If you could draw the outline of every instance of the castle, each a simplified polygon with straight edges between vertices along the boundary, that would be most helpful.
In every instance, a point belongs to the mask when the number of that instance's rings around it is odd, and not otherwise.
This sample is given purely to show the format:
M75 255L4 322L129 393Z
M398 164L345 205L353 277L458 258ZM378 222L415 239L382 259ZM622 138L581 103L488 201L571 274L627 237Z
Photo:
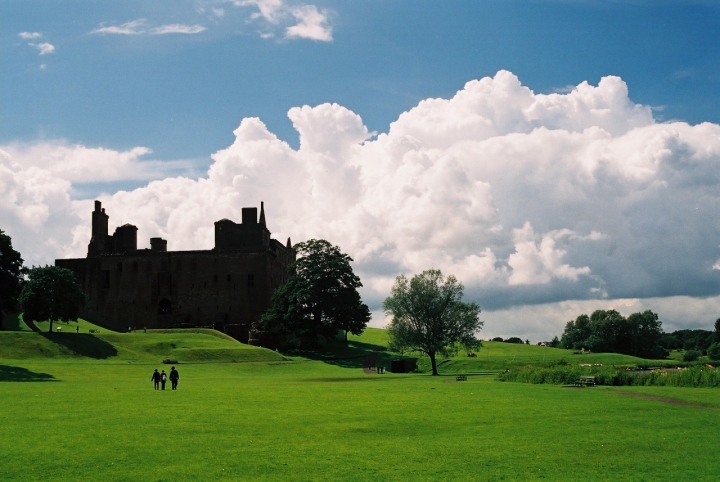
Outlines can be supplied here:
M92 234L86 258L56 260L54 265L72 270L88 298L80 314L81 318L118 331L125 331L132 327L160 328L210 326L225 332L245 343L254 343L252 325L269 306L273 291L287 280L287 267L295 258L289 237L286 246L271 237L266 225L263 203L258 220L257 208L242 208L242 224L225 219L215 222L215 246L213 250L167 251L167 241L161 238L150 238L150 249L137 249L137 226L128 224L118 227L112 236L108 234L108 217L100 201L96 201L92 216Z

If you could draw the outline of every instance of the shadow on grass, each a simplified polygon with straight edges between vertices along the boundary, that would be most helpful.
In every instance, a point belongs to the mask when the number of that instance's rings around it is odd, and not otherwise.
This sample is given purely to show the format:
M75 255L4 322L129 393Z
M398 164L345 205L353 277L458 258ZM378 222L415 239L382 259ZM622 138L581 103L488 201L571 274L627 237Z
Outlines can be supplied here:
M106 359L117 355L118 351L113 345L90 334L66 333L55 333L42 332L41 335L49 341L57 344L69 351L74 355L98 359Z
M376 357L372 366L383 366L389 369L391 360L406 358L394 353L388 352L385 346L355 341L337 342L326 344L316 350L294 350L287 352L288 355L299 356L315 360L319 360L331 365L337 366L343 368L349 368L362 369L365 358L369 356Z
M58 381L53 375L31 371L25 368L12 366L0 365L0 382L37 382Z

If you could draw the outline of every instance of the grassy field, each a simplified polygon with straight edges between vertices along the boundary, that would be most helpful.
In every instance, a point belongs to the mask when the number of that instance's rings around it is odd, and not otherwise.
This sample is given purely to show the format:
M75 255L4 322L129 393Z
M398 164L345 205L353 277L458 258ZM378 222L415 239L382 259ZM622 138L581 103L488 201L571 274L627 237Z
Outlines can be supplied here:
M487 376L470 376L467 382L456 382L453 376L432 377L425 374L365 375L352 357L384 348L383 330L369 330L365 336L351 338L349 346L315 361L297 354L287 357L206 333L169 332L80 334L0 333L0 389L5 410L0 411L0 480L337 480L719 480L720 474L718 431L720 427L720 390L653 387L566 389L555 386L497 382ZM181 358L179 391L153 391L149 375L163 357ZM536 348L486 343L488 363L519 356L542 357ZM255 353L244 363L228 363L226 351ZM458 357L442 365L482 361L482 350L477 360ZM76 344L58 338L77 338Z

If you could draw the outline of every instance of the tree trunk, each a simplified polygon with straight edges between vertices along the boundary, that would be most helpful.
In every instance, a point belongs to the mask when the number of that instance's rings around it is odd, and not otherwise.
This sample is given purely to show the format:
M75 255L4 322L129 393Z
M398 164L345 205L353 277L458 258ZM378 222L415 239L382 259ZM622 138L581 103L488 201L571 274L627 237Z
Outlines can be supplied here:
M432 371L432 375L435 376L439 375L437 369L437 365L436 361L435 352L430 352L429 355L431 361Z
M52 333L53 321L51 318L49 328L49 333Z
M345 330L345 341L347 344L348 340L348 330Z

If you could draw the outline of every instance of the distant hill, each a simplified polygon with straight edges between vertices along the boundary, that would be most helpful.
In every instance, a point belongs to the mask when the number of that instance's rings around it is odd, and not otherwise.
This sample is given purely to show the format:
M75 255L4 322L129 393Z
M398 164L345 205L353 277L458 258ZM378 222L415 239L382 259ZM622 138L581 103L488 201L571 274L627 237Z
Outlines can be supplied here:
M564 359L568 364L595 364L625 366L648 365L663 365L677 363L672 360L648 360L620 354L610 353L592 353L578 354L572 350L514 343L484 341L481 349L475 353L476 357L469 357L467 352L461 348L456 356L448 358L439 358L439 372L448 374L455 373L472 373L503 370L510 367L532 364L537 365L547 364ZM388 350L389 339L385 329L369 328L360 336L349 336L349 341L360 346L365 345L375 350ZM404 356L417 357L419 370L424 372L430 370L429 358L420 353L404 352ZM400 355L399 353L386 352L384 359L391 359Z

